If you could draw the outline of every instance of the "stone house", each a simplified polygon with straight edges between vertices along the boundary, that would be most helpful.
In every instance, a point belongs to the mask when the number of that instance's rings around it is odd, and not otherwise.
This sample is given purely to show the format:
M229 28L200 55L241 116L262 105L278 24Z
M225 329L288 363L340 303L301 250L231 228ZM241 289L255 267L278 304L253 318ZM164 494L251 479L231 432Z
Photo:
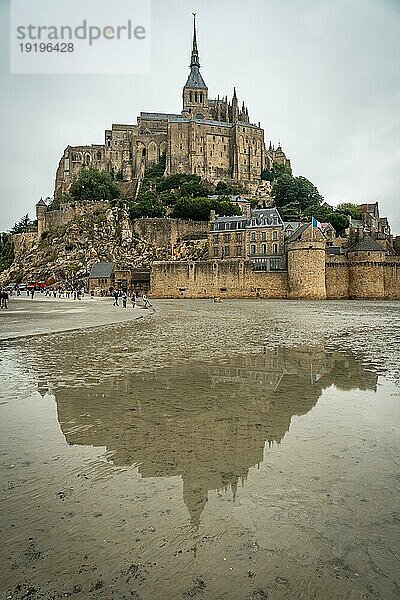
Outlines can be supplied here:
M284 267L284 222L276 208L253 209L248 217L244 215L240 216L223 217L217 216L210 223L208 241L209 257L218 259L239 258L251 259L254 268L261 270L276 270Z
M99 294L100 292L104 292L109 293L109 291L115 287L115 277L114 268L115 266L113 262L98 262L94 263L91 269L89 277L89 293Z

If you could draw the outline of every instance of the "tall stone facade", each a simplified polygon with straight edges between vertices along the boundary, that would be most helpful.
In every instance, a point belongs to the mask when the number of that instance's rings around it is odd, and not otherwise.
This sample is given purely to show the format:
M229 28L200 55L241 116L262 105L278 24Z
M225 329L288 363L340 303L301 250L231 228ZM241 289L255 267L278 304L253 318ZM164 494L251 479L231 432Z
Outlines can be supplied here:
M159 161L164 152L166 157L166 174L182 173L197 174L209 182L230 181L242 184L249 192L256 193L261 183L261 174L264 169L271 168L273 162L291 165L280 145L277 149L265 146L264 131L261 126L250 121L249 112L244 102L240 105L235 88L231 100L226 96L219 96L215 99L209 98L209 91L201 74L196 31L196 23L194 23L193 40L189 76L183 88L183 106L180 114L141 112L136 124L114 124L110 130L106 130L104 144L81 146L67 146L59 163L56 175L55 194L68 191L74 178L82 168L91 167L111 172L133 193L137 193L146 168Z

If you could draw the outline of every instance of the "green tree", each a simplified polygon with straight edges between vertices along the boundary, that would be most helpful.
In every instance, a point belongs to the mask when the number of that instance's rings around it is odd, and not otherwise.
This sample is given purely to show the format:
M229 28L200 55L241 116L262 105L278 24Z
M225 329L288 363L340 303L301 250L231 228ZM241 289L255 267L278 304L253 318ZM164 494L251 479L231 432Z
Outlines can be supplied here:
M209 221L211 210L215 210L215 212L221 216L229 216L242 214L239 207L226 199L213 199L206 197L197 197L193 198L183 197L178 199L172 212L172 216L176 218L197 220L202 221Z
M243 193L244 191L243 186L223 181L219 181L216 186L215 190L218 195L226 196L235 195L239 195Z
M14 251L11 239L11 234L3 232L0 235L0 272L2 272L8 268L12 263L14 259Z
M292 175L292 171L290 166L275 162L270 170L266 169L262 171L261 176L262 180L274 181L282 176L286 174Z
M92 167L90 168L81 170L76 177L73 182L70 189L70 193L74 200L79 201L110 201L120 196L120 192L118 186L113 180L111 174L105 171L100 171Z
M28 214L26 214L19 222L15 223L11 229L11 233L13 234L24 233L31 231L34 225L34 221L30 219Z
M154 193L150 192L143 196L140 200L136 201L132 201L130 204L130 215L132 219L146 217L159 218L165 216L165 208L163 204L159 201Z
M336 211L338 212L346 215L350 215L352 218L356 219L361 220L362 216L362 211L360 206L352 203L342 203L338 205L337 204Z
M294 177L286 172L279 176L274 182L272 190L272 195L277 207L283 207L291 203L298 203L302 211L306 210L311 206L318 206L322 203L323 198L319 193L317 188L307 178L300 176Z

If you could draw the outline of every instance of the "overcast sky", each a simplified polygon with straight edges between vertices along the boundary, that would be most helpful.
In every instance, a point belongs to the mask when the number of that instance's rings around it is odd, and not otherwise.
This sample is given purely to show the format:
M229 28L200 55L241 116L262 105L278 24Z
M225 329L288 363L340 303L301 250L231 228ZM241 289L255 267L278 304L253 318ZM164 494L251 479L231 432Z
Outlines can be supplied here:
M66 145L103 143L105 130L113 123L134 123L140 111L176 112L181 110L181 92L187 77L191 40L191 12L198 11L198 41L202 73L211 96L231 94L235 84L240 101L246 100L252 122L260 121L265 130L266 141L280 142L292 163L293 171L310 179L329 203L379 201L381 214L388 216L396 234L400 230L400 0L196 0L152 0L152 66L149 75L9 75L9 0L0 0L0 102L1 106L0 173L1 197L0 230L7 230L28 211L34 217L34 206L39 198L52 195L56 167Z

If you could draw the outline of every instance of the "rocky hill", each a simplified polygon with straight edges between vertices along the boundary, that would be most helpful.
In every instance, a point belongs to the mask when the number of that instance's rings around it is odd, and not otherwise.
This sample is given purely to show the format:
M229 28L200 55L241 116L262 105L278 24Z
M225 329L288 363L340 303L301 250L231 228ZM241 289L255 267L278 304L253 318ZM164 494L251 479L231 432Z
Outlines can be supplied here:
M0 275L2 283L9 281L24 282L35 280L43 280L51 284L59 282L66 284L83 281L88 277L92 265L99 261L114 262L123 268L147 268L156 260L199 260L207 256L207 243L204 234L188 236L178 241L173 246L160 236L161 243L157 243L157 236L153 236L152 243L136 232L128 213L124 208L114 207L85 214L67 224L43 233L41 239L30 248L17 252L12 265ZM189 237L202 237L202 239L189 239Z

